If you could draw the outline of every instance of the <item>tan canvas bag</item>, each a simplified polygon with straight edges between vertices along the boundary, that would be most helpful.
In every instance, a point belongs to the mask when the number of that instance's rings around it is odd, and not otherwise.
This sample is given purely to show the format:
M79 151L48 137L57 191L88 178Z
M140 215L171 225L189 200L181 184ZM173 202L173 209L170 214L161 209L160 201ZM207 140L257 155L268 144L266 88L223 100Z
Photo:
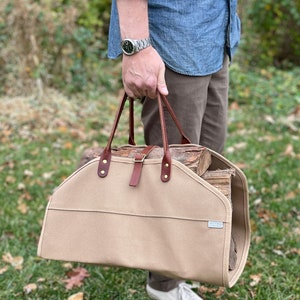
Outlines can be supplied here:
M54 192L47 207L38 248L38 255L47 259L81 262L111 266L145 269L160 273L170 277L192 280L230 287L234 285L242 273L247 259L250 242L250 235L247 182L242 171L218 153L208 149L211 156L210 171L227 169L234 170L235 175L231 179L231 200L179 160L172 159L172 153L177 149L190 152L204 149L200 145L189 145L178 123L182 136L183 145L168 145L163 113L163 104L167 107L173 118L177 121L165 97L158 95L164 147L160 150L164 158L151 158L153 147L126 146L132 150L125 158L123 148L112 150L111 145L127 96L125 95L121 102L109 141L101 155L87 162L67 178ZM132 144L133 135L129 135Z

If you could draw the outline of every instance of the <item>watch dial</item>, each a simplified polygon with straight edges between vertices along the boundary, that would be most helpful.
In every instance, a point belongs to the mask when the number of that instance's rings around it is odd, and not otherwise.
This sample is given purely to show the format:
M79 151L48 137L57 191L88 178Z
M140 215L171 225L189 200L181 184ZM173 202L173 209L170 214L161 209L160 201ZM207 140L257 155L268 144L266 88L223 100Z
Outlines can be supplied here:
M134 49L133 50L133 46L131 42L129 41L124 41L123 48L127 53L132 53Z

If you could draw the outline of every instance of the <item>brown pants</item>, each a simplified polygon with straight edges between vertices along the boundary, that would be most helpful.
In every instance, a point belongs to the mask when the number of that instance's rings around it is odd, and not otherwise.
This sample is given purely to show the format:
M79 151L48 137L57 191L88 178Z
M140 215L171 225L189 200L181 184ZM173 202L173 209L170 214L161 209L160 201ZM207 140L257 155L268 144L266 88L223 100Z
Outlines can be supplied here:
M185 133L192 143L202 145L218 152L222 152L226 140L227 124L228 90L228 57L225 57L223 68L219 71L208 76L196 77L181 75L166 68L166 80L169 92L168 99L178 118L182 126ZM158 106L155 100L146 98L143 105L142 118L144 126L145 144L157 145L161 145L161 131L158 110ZM176 287L181 281L173 279L151 272L149 274L148 283L152 288L163 291L168 291ZM165 116L168 135L168 140L170 144L181 144L180 136L170 116L166 112Z

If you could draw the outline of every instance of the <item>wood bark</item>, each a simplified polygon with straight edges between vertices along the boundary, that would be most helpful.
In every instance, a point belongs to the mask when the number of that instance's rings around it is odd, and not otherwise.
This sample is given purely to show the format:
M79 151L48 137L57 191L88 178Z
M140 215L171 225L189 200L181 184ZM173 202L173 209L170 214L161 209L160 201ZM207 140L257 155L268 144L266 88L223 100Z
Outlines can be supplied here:
M230 169L222 170L209 170L211 162L211 154L209 150L204 147L191 145L186 145L183 147L170 146L170 151L172 158L182 163L194 172L216 188L230 200L231 198L231 178L234 174L234 170ZM145 148L142 146L125 146L112 149L112 154L118 156L123 157L134 158L136 153L140 152ZM101 155L103 148L92 148L85 150L80 160L78 167L81 167L89 161ZM155 147L147 157L148 159L159 158L163 158L163 149L160 147Z

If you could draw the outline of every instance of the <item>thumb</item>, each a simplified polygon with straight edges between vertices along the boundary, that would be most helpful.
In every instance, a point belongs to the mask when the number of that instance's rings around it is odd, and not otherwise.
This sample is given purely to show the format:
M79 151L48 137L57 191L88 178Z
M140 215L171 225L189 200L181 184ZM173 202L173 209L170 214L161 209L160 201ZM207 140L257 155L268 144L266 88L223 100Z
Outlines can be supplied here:
M166 96L168 95L168 91L165 79L165 69L164 67L160 69L158 76L157 88L158 90L162 95Z

